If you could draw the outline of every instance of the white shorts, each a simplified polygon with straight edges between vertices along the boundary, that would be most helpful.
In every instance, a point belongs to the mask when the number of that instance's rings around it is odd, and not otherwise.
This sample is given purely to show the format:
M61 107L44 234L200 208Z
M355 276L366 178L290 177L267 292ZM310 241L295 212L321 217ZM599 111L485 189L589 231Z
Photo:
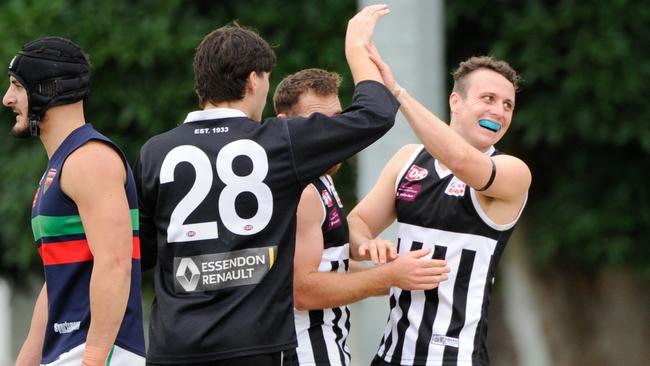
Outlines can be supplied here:
M145 358L132 352L126 350L116 345L114 345L110 353L105 366L144 366L146 363ZM77 366L81 365L85 348L85 343L84 343L60 355L57 360L47 364L41 364L41 366Z

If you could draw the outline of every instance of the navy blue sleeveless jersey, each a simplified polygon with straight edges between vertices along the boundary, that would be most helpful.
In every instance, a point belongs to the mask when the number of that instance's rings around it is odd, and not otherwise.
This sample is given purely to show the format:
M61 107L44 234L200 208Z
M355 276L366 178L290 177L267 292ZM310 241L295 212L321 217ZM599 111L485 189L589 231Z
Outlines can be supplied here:
M365 81L357 85L352 105L340 114L330 117L317 113L307 118L269 119L260 124L246 117L243 112L231 109L212 109L190 113L183 124L151 139L142 148L135 171L139 192L143 261L148 268L155 263L155 297L151 314L148 362L166 364L209 361L283 351L296 347L292 297L293 258L295 242L296 209L303 188L331 167L355 154L380 137L393 125L399 103L381 83Z
M130 293L126 312L114 344L138 355L144 355L144 347L140 279L140 254L138 232L138 216L136 188L131 170L118 147L107 138L99 133L89 124L85 124L72 132L62 143L52 156L38 186L32 206L32 228L38 250L44 265L45 279L47 287L48 317L42 356L42 363L47 364L57 359L60 355L85 342L91 319L89 291L93 260L76 204L60 188L60 179L64 163L69 155L90 140L102 141L116 150L124 162L128 178L125 188L131 213L131 219L133 227L133 257Z
M398 226L398 250L400 254L423 248L432 248L432 258L446 260L451 270L448 280L441 283L438 288L426 291L405 291L393 287L390 292L390 314L377 356L389 363L397 365L489 365L486 345L487 323L487 312L496 266L518 219L506 225L496 224L487 216L478 203L475 190L454 176L450 170L442 170L439 163L421 145L406 164L397 179L395 203ZM496 153L492 147L485 154L492 155Z
M350 311L347 305L339 307L304 311L295 309L295 319L298 344L295 360L297 365L322 365L345 366L350 364L350 351L347 345L347 339L350 329ZM318 270L320 272L347 272L349 267L349 231L344 209L334 185L329 175L324 175L312 182L313 187L318 193L321 199L324 217L321 227L323 235L323 255Z

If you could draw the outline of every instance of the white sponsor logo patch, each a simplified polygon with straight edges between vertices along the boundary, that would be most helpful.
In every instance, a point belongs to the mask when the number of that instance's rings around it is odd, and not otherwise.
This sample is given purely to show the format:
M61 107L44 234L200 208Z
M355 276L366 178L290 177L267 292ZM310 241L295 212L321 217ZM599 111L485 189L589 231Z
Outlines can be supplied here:
M457 338L448 337L443 335L433 335L432 338L431 343L434 344L442 346L448 346L458 348L459 342Z
M273 265L277 251L277 246L252 248L236 251L201 255L189 257L174 257L174 270L175 276L174 289L178 293L213 291L229 287L257 284L263 279Z
M465 194L466 184L457 178L453 177L446 189L445 192L448 195L453 196L457 196L461 197Z
M75 321L71 322L53 323L54 332L61 334L70 333L72 332L80 329L80 321Z

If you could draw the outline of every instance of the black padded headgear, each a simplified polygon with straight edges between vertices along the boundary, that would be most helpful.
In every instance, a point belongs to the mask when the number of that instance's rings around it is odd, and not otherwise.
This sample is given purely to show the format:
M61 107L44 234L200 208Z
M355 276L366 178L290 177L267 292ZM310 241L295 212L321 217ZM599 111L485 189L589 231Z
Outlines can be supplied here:
M49 108L55 106L74 103L86 97L90 90L90 66L86 56L79 46L67 39L59 37L46 37L27 43L22 49L12 60L9 66L9 75L14 76L26 90L28 99L28 119L30 127L30 132L34 137L40 134L39 123Z

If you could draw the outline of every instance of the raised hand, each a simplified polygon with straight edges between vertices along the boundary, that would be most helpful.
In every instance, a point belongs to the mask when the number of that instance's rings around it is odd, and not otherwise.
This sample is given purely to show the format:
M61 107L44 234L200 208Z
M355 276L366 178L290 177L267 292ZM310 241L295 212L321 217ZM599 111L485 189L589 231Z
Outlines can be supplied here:
M364 47L372 42L372 36L376 25L379 19L390 12L386 5L372 5L364 8L352 18L348 23L345 42L345 53L352 75L355 85L364 80L373 80L382 83L382 77L378 69L368 56L368 52Z
M390 12L388 6L384 4L378 4L365 7L352 18L349 20L346 35L346 45L355 45L362 46L370 43L373 35L374 29L379 19Z

